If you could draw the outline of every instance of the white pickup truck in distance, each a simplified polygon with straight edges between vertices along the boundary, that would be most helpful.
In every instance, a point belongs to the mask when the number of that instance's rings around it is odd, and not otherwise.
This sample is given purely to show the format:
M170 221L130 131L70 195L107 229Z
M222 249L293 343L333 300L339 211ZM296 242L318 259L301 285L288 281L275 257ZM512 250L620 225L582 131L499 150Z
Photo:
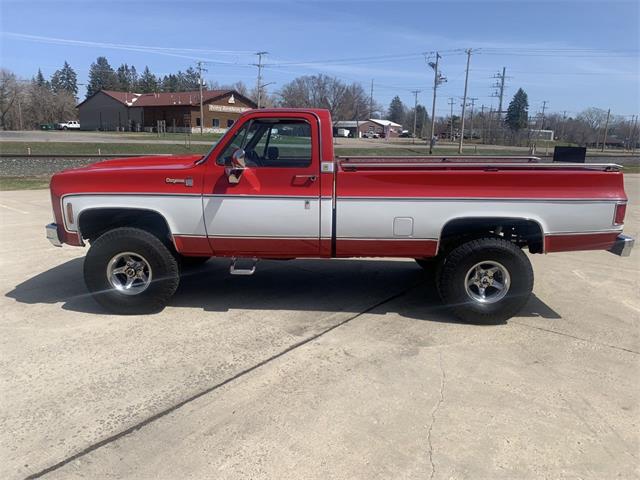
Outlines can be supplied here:
M63 122L56 124L56 128L60 130L65 130L74 129L79 130L80 128L80 123L77 121L73 120L71 121Z

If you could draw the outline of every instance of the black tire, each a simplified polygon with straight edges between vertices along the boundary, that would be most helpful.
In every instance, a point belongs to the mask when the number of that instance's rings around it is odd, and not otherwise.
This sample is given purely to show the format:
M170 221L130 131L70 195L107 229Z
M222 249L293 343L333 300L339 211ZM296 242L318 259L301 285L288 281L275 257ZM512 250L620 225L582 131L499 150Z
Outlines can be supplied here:
M499 237L485 237L466 242L453 249L445 258L438 273L437 284L438 292L443 302L457 317L466 322L480 324L492 324L501 323L512 317L526 304L533 288L534 278L532 266L525 253L518 247L511 242ZM505 268L510 278L510 284L504 297L492 303L482 303L467 293L466 283L468 274L475 265L484 262L496 262Z
M84 265L84 276L87 287L97 302L106 309L119 314L141 314L158 312L163 309L178 287L179 281L179 271L177 262L174 256L164 244L154 235L144 230L133 228L118 228L106 232L94 241L85 258ZM132 252L143 257L148 263L152 271L151 281L145 290L135 295L126 295L115 289L108 279L107 270L109 263L114 257L124 252Z

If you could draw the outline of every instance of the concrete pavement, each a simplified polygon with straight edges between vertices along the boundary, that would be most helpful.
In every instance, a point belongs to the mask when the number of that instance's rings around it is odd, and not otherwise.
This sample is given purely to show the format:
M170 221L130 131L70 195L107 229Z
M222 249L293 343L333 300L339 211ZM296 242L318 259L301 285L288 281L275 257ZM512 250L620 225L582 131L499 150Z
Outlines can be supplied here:
M44 238L42 226L52 220L46 191L0 192L1 237L0 360L0 477L5 478L161 478L293 478L461 478L639 478L640 361L640 252L623 259L601 251L531 256L536 274L535 294L521 315L500 326L475 326L458 323L441 309L429 277L410 261L372 260L261 262L255 277L228 277L224 260L214 260L186 279L169 307L157 315L120 317L105 314L86 294L81 272L84 249L51 247ZM640 223L639 176L627 176L627 192L631 200L625 231L637 237Z

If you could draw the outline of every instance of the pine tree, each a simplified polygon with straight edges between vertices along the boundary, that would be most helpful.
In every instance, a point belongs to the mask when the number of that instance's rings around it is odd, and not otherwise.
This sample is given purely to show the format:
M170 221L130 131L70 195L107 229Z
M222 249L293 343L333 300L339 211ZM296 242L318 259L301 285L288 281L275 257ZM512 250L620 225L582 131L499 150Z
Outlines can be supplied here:
M118 88L118 81L117 76L105 57L98 57L95 62L91 64L89 72L89 83L87 89L87 98L102 89L110 90Z
M178 87L179 91L191 91L199 89L199 72L192 67L190 67L184 72L178 71L178 79L179 85Z
M505 123L512 131L516 132L527 127L528 125L528 99L527 95L522 88L519 87L508 107L505 119Z
M401 100L397 95L391 101L388 112L387 119L398 124L402 124L405 116L405 108Z
M168 75L163 77L161 84L163 91L168 92L177 92L179 89L179 80L177 75L173 74Z
M50 88L50 84L46 80L40 69L38 69L38 71L35 77L33 78L32 83L36 86L40 88L48 89Z
M60 69L55 71L51 78L51 88L56 93L67 92L75 97L78 93L77 80L77 76L75 72L65 60L63 67Z
M155 92L159 90L158 80L155 75L150 72L148 66L146 66L143 73L140 77L138 84L138 89L140 93L151 93Z

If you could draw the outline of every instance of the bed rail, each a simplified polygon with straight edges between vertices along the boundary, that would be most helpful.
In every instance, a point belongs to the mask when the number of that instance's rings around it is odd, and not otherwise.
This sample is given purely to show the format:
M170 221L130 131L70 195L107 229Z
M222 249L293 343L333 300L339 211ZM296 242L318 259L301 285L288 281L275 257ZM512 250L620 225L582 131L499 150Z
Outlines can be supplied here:
M417 157L395 156L391 157L355 156L346 156L335 159L344 171L380 169L477 169L490 170L517 169L584 170L617 171L623 170L619 164L585 163L542 162L539 157L529 156L429 156Z

